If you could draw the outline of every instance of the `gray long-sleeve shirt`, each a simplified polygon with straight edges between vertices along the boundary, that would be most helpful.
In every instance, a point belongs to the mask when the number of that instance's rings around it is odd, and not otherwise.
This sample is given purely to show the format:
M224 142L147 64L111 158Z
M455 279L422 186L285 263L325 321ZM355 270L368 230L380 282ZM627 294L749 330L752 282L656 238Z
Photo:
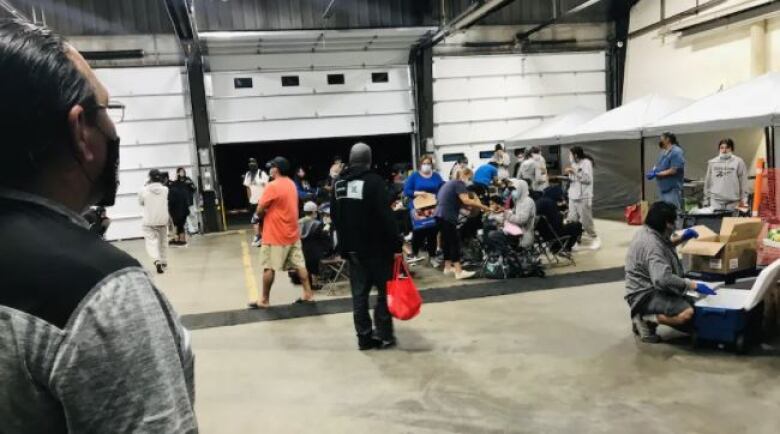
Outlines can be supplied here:
M636 308L640 306L647 296L656 291L664 291L684 295L690 286L690 280L684 278L684 269L675 250L670 241L663 239L661 234L647 226L642 225L630 243L626 257L625 266L626 292L625 298L634 314Z
M569 174L569 179L571 182L568 191L568 195L569 199L574 200L591 199L593 196L593 185L594 181L593 174L593 167L592 162L586 158L578 162L572 164L573 173Z
M748 197L748 190L747 169L743 160L739 157L733 154L726 158L722 158L720 155L708 161L707 171L705 177L704 190L705 198L711 201L730 203L741 201L746 202Z
M25 193L0 190L0 276L0 370L0 431L4 434L29 433L178 433L196 433L197 425L194 410L194 361L188 332L183 328L171 306L137 262L90 232L81 218L58 204Z

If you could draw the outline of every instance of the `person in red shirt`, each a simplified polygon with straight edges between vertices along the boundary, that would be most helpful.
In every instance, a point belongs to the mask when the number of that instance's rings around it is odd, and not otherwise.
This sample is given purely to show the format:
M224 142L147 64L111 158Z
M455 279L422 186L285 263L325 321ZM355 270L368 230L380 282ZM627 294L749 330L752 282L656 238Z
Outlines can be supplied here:
M288 176L290 165L284 157L276 157L268 163L269 173L273 180L267 185L257 205L257 215L263 217L262 243L260 254L260 259L263 270L263 287L261 300L249 304L250 309L265 308L269 306L270 292L275 276L275 271L294 270L298 273L304 289L302 298L297 299L295 303L302 304L314 303L314 297L310 285L301 245L298 221L298 193L295 184Z

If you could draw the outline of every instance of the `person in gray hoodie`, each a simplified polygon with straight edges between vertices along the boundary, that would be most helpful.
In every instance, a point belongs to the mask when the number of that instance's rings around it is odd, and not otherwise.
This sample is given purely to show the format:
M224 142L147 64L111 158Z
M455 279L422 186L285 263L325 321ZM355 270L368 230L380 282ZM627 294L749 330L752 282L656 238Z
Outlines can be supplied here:
M732 210L738 207L747 206L748 190L747 169L743 159L733 154L734 148L734 142L729 138L719 141L719 155L708 162L704 186L704 195L710 207L717 210L724 209Z
M511 181L514 188L512 192L513 208L507 216L508 221L518 226L524 231L519 245L524 248L529 248L533 246L534 238L534 231L536 212L535 202L529 197L529 188L527 182L523 180L512 179Z
M591 157L585 153L582 147L575 146L570 149L570 159L571 165L564 170L571 182L568 189L569 205L568 220L571 222L577 222L581 223L585 234L591 239L588 248L594 250L600 248L601 243L595 231L593 219L592 208L594 176L593 175L593 162ZM575 246L574 249L579 250L580 246Z
M706 285L683 277L684 271L682 264L675 250L676 246L692 238L698 238L698 233L689 227L679 235L674 234L675 222L677 217L675 205L661 201L655 203L650 207L644 224L635 235L629 246L625 262L625 278L626 292L625 299L630 307L634 334L644 343L658 343L662 340L656 333L656 324L662 324L679 329L686 330L693 318L694 311L692 303L687 295L688 291L694 291L704 294L714 294L713 290Z
M162 274L167 267L168 231L169 216L168 207L168 188L162 184L162 173L156 169L152 169L149 173L149 180L139 195L139 203L143 209L143 231L147 253L152 259L158 273Z

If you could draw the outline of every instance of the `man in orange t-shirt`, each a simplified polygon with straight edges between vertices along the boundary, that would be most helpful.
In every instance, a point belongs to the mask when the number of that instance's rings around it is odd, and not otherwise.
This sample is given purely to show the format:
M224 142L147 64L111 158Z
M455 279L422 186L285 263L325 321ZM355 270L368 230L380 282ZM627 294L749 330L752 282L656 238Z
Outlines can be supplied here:
M262 299L249 304L250 308L265 308L269 306L270 292L275 276L275 271L296 270L302 282L304 290L303 296L294 303L303 304L314 303L313 297L302 251L298 223L298 194L295 184L288 176L290 165L284 157L276 157L267 164L272 181L268 183L257 205L257 215L263 217L262 245L260 252L260 261L263 268L263 288Z

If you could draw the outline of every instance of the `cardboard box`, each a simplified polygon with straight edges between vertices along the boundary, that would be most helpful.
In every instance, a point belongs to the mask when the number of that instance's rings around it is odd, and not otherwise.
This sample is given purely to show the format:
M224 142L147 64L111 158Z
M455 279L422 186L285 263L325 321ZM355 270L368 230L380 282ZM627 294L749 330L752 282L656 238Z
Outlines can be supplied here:
M761 218L745 218L727 217L723 219L719 235L703 225L693 227L699 234L698 239L690 240L681 247L680 251L683 255L683 261L688 271L715 274L726 274L751 269L756 266L757 237L762 228Z
M427 208L435 207L437 204L436 196L430 193L426 193L418 196L414 198L413 203L415 209L419 210Z

